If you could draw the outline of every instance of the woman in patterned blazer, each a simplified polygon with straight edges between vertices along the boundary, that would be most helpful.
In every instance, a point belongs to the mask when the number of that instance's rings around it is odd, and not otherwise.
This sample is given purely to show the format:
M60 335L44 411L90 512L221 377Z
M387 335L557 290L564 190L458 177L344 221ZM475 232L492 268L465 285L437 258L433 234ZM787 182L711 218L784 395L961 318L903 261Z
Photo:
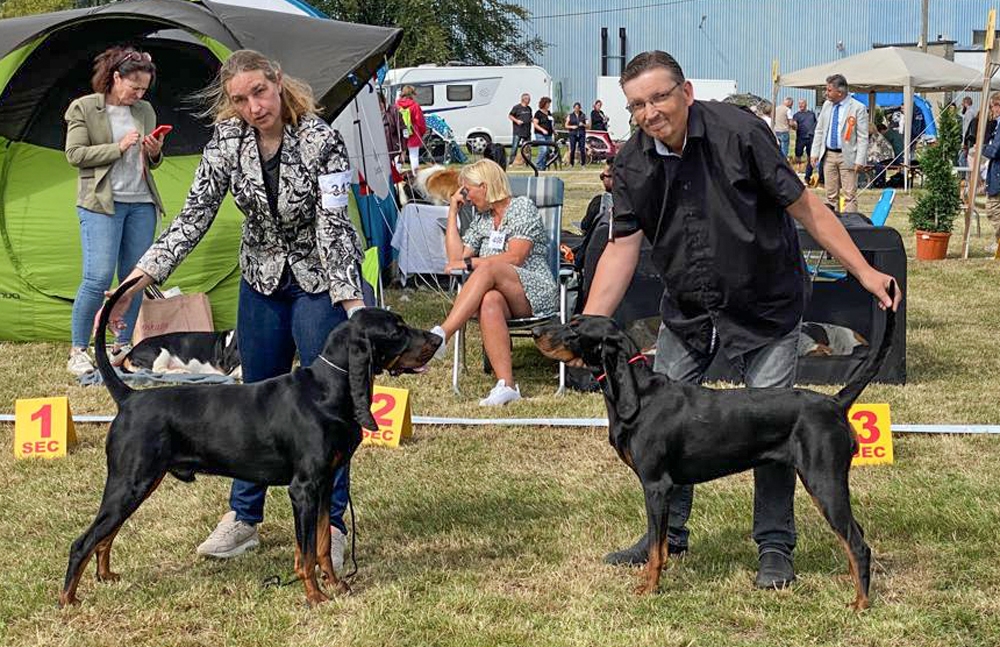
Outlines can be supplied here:
M226 59L214 84L204 92L216 123L182 210L127 277L141 279L120 301L111 315L112 326L120 325L131 295L140 294L147 285L165 280L207 232L227 192L245 216L240 251L241 275L237 328L244 382L256 382L290 371L297 349L302 366L308 366L319 354L329 332L362 306L361 245L347 213L351 176L346 148L340 134L315 115L318 109L308 84L282 74L279 64L252 50L239 50ZM230 509L197 553L222 559L238 555L260 543L256 526L262 520L266 486L235 480L231 489ZM347 465L336 473L331 500L331 555L336 569L342 569L346 530L342 516L348 500L349 472Z

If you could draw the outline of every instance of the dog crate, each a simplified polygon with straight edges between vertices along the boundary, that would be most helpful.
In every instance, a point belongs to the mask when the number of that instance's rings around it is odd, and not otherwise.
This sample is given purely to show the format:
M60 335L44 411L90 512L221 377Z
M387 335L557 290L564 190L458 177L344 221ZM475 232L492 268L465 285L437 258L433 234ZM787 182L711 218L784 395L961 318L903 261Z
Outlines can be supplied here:
M812 292L803 320L807 322L827 323L849 328L866 339L869 345L856 347L850 355L804 356L798 358L797 384L838 384L846 382L855 369L878 347L884 334L886 317L873 298L854 277L848 274L823 252L822 248L802 227L797 227L800 245L808 264L812 283ZM862 214L841 214L840 218L852 239L868 262L876 269L895 277L904 294L907 290L907 259L900 234L894 228L873 226ZM896 314L892 348L873 381L903 385L906 380L906 303L904 299ZM717 357L708 371L707 379L737 381L735 373L725 358Z
M805 322L828 323L848 328L863 336L869 345L856 347L850 355L814 356L798 357L797 384L843 384L867 356L873 345L878 346L885 330L885 315L873 298L860 284L832 261L806 231L798 227L799 242L810 269L812 292L804 317ZM907 260L901 237L894 228L874 226L861 214L841 214L841 221L865 258L873 267L894 277L905 294L907 289ZM650 246L644 241L636 274L614 318L624 327L629 328L636 320L655 317L658 324L660 296L663 288L650 259ZM905 299L897 312L892 349L874 379L878 382L900 384L906 381L906 303ZM587 244L586 262L583 271L583 284L588 284L607 239L607 224L600 224ZM708 369L707 380L737 381L737 374L721 354Z

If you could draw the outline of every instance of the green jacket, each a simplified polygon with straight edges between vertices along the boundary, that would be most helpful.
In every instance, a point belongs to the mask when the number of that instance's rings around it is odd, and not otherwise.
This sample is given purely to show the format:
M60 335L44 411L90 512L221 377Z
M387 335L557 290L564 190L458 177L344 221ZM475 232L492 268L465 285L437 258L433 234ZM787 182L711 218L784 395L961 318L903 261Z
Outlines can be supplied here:
M110 215L114 213L114 203L109 170L122 155L118 145L113 139L110 122L105 112L105 95L96 92L77 99L71 103L64 116L67 123L65 153L70 164L79 169L77 205L91 211ZM140 100L130 107L136 129L142 138L156 127L156 115L150 103ZM162 152L158 160L149 160L144 175L158 212L162 214L164 210L151 171L163 161Z

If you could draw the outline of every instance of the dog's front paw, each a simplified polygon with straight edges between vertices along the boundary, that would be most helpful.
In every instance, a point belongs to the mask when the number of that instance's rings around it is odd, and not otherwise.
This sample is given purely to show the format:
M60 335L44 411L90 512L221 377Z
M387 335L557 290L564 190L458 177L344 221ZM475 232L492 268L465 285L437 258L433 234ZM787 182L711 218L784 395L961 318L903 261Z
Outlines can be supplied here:
M311 606L315 606L323 603L329 601L330 597L321 591L317 590L306 593L307 603Z
M634 591L636 595L644 596L645 595L653 595L658 593L658 585L644 581L636 587Z

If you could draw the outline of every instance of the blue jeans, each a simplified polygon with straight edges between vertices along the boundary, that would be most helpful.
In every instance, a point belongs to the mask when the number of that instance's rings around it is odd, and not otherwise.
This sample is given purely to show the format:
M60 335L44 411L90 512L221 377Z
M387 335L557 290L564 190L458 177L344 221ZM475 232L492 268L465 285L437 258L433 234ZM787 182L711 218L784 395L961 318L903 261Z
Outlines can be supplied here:
M790 137L790 133L787 131L783 132L777 132L775 133L780 149L782 153L783 157L787 158L789 154Z
M546 146L539 147L539 152L534 165L540 170L545 170L546 166L545 162L550 148ZM552 135L542 135L539 133L535 133L535 141L553 141Z
M576 151L579 150L579 157L581 166L586 165L585 149L586 147L586 132L577 130L579 131L573 131L570 135L570 165L573 166L576 155Z
M71 342L73 347L84 348L89 345L95 316L105 301L104 294L110 287L116 272L120 280L127 276L153 241L156 224L156 209L154 203L125 203L115 201L115 214L109 215L90 211L78 206L83 257L83 277L73 304L71 320ZM117 336L119 343L130 342L142 297L134 299L125 317L126 327Z
M512 137L511 153L507 164L512 164L515 160L518 153L520 147L524 142L529 141L529 138L517 134L513 134Z
M297 348L302 366L308 367L322 351L329 333L347 318L342 306L332 304L328 292L307 293L299 286L286 265L279 287L270 296L257 292L241 278L237 322L238 346L240 350L243 379L246 384L289 373ZM236 514L236 519L251 524L262 522L267 486L235 479L231 487L230 507ZM343 533L347 532L343 519L349 496L349 463L335 471L330 503L330 522Z
M753 539L757 543L759 554L776 551L790 557L796 542L793 504L796 474L793 467L775 463L754 468L755 497L754 506ZM735 367L748 387L791 387L795 380L799 326L796 326L791 332L763 347L738 357ZM661 324L657 340L654 370L674 381L696 384L701 383L713 357L693 350L671 331ZM690 514L693 500L693 485L675 486L670 503L668 541L673 546L687 548L689 533L686 524Z

